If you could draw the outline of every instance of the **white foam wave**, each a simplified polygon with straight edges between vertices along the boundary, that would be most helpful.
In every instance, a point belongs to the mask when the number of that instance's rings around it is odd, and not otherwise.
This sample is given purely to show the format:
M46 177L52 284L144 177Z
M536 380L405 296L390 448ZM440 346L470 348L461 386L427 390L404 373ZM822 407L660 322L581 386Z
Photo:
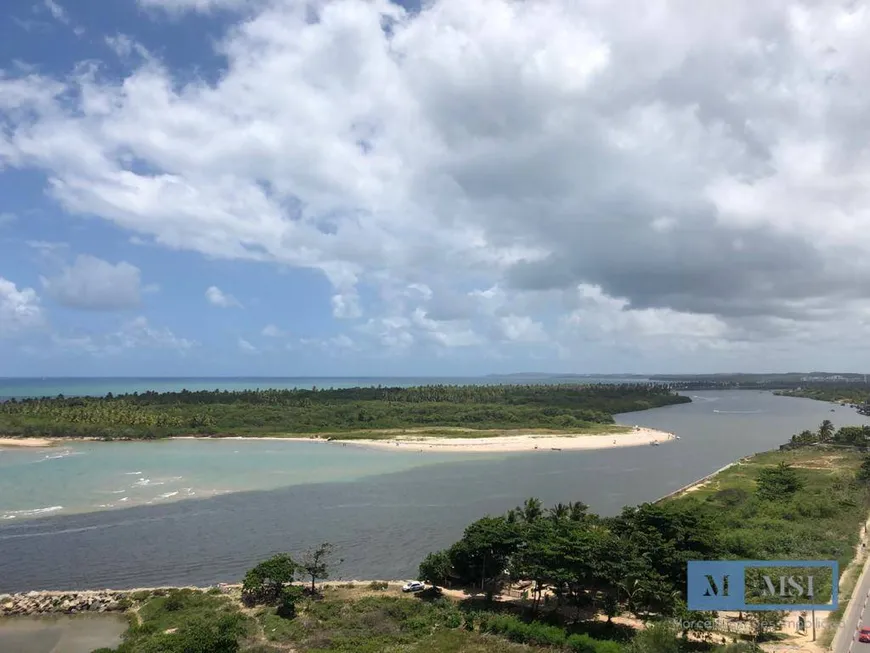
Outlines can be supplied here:
M8 511L3 514L3 519L14 519L20 517L31 517L63 510L63 506L52 506L50 507L40 508L28 510Z
M144 472L140 471L135 471L133 472L128 472L124 474L126 475L140 475Z
M33 462L44 462L52 460L56 460L66 458L70 456L77 455L84 455L84 452L80 452L69 449L64 449L55 453L46 455L42 458Z
M179 494L179 492L175 491L174 492L170 492L159 495L158 499L159 498L162 499L166 499L170 498Z
M153 481L150 479L144 478L137 481L133 486L136 487L157 486L166 484L162 481Z

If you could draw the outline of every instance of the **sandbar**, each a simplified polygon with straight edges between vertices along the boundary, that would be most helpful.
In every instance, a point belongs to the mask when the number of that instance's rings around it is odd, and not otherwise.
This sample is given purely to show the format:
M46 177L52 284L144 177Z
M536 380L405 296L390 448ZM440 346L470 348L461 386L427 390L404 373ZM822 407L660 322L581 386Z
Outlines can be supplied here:
M0 438L0 448L5 447L47 447L54 446L55 442L52 440L44 438Z
M397 437L389 439L375 440L356 439L343 441L337 438L331 442L392 450L409 449L425 452L466 452L470 453L515 452L565 450L590 450L649 445L654 442L663 443L674 440L675 436L670 433L648 428L637 428L624 433L594 434L570 434L536 433L532 432L521 434L478 438L462 437Z

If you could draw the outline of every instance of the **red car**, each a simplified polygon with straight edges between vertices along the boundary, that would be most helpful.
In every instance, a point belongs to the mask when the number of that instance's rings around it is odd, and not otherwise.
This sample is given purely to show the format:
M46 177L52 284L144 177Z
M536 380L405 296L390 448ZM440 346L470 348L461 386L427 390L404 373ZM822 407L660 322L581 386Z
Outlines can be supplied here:
M864 643L870 643L870 628L860 628L858 636L858 641Z

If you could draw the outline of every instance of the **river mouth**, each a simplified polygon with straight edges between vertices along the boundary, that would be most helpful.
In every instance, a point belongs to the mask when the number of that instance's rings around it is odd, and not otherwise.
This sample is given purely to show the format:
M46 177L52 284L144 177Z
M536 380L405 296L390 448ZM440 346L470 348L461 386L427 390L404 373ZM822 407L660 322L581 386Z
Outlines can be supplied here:
M18 653L89 653L100 648L116 648L122 641L122 635L128 626L125 619L118 615L104 615L95 615L14 616L0 618L0 650Z

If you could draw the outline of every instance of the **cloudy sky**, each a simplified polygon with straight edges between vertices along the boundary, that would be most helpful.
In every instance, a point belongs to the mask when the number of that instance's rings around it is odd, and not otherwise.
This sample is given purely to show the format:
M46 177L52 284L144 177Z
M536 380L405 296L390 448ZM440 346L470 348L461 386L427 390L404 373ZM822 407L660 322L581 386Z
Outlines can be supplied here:
M0 375L455 375L524 371L571 372L866 371L870 364L870 9L862 2L587 0L439 0L421 5L378 0L5 0L0 9Z

